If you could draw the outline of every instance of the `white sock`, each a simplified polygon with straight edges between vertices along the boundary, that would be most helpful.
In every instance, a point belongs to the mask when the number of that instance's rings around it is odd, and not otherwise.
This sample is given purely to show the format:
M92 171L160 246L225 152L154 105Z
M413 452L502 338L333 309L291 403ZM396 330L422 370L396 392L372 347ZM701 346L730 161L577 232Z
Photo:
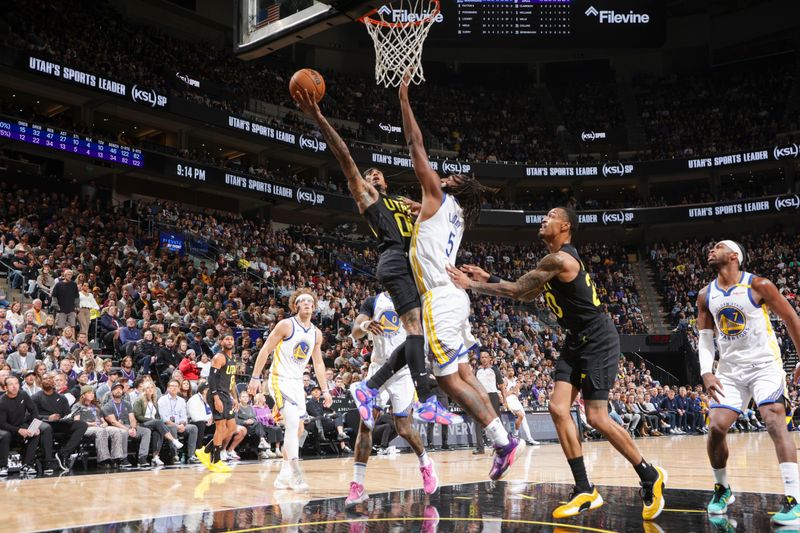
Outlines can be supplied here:
M501 447L507 445L509 442L507 430L497 416L485 429L487 434L493 442L495 447Z
M354 474L353 481L363 486L365 482L366 470L367 465L364 463L354 462Z
M722 467L724 468L718 469L712 468L713 473L716 483L721 485L724 487L729 488L729 484L728 484L726 468Z
M423 467L428 465L431 461L428 456L426 451L423 451L421 455L418 456L419 464Z
M291 472L294 473L300 473L302 472L299 465L299 459L295 458L290 461Z
M526 419L527 418L523 418L521 425L522 434L525 436L525 440L529 441L533 441L534 440L530 431L529 425Z
M791 462L779 463L784 485L784 491L785 495L794 497L796 500L800 501L800 474L797 463Z

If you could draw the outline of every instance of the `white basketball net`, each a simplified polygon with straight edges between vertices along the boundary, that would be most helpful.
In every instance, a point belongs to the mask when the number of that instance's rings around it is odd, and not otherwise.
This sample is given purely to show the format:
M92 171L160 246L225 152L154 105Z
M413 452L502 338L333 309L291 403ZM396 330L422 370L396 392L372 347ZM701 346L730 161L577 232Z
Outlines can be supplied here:
M440 11L439 0L397 0L390 5L386 3L375 12L360 19L365 25L373 41L376 55L375 68L376 83L389 87L398 87L403 80L404 76L408 75L411 83L420 84L425 80L421 59L424 42L433 23ZM395 16L404 19L395 21Z

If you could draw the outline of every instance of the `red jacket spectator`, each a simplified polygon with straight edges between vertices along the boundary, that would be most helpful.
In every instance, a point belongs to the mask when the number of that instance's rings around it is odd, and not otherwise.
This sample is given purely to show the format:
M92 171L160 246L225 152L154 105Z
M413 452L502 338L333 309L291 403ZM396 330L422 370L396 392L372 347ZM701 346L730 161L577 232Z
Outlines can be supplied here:
M192 381L200 380L200 370L195 361L196 357L195 351L190 349L186 351L186 356L181 361L178 367L185 379Z

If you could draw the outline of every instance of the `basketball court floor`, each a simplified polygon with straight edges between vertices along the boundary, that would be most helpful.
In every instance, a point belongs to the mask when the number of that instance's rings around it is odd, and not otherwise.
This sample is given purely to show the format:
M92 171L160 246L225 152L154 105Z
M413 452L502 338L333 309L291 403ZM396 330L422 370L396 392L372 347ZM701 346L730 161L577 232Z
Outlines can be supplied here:
M209 473L199 466L90 475L75 474L29 480L10 479L0 483L0 504L3 508L0 530L9 532L59 530L72 531L222 532L248 533L261 531L326 532L530 532L660 532L771 531L770 514L779 508L782 486L771 441L766 433L730 435L729 479L737 499L727 517L711 521L704 510L714 484L705 453L705 437L697 436L641 439L637 442L646 458L668 469L667 507L655 522L642 522L637 475L606 441L586 443L584 449L591 480L598 485L606 505L596 511L564 521L551 518L551 510L567 498L571 488L571 473L557 443L525 448L503 482L487 482L491 456L473 456L470 450L434 452L441 489L430 498L421 491L417 459L410 454L370 458L366 486L372 498L352 512L345 511L344 503L352 473L352 457L302 461L311 490L303 494L273 489L272 485L280 466L280 460L236 465L232 474Z

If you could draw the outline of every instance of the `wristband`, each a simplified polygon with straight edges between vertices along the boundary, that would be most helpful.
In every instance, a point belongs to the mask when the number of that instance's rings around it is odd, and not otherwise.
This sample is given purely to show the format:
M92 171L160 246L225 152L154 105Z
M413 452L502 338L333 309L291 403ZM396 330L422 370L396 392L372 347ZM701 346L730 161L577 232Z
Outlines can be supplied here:
M368 333L368 325L373 321L368 319L360 323L358 326L360 330L366 333Z
M263 378L259 377L251 377L251 380L259 381L259 382L263 381Z
M502 281L501 278L495 275L490 275L487 281L487 283L499 283Z

